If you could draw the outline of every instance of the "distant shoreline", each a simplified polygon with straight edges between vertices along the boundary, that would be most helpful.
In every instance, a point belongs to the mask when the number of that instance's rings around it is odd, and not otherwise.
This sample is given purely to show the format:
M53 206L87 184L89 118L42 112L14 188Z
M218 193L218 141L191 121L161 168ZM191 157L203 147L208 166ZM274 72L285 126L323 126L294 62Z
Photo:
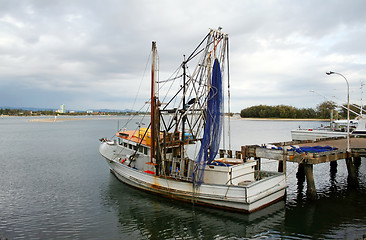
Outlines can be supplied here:
M38 118L36 119L31 119L27 121L32 122L55 122L72 121L89 120L95 120L95 118Z
M329 119L302 119L286 118L243 118L239 117L237 118L233 117L236 119L247 120L264 121L315 121L324 122L324 121L328 122L331 120Z
M41 117L33 116L34 118L27 120L30 122L55 122L70 121L91 120L110 119L114 118L118 119L118 116L108 116L104 115L100 116L86 116L80 115L78 116L63 116L61 117L59 116L55 118L55 116L45 116ZM329 119L304 119L282 118L242 118L239 116L234 116L230 118L233 120L255 121L313 121L324 122L328 122L331 120ZM31 117L29 116L14 116L4 115L1 117L7 117L5 118L12 117Z

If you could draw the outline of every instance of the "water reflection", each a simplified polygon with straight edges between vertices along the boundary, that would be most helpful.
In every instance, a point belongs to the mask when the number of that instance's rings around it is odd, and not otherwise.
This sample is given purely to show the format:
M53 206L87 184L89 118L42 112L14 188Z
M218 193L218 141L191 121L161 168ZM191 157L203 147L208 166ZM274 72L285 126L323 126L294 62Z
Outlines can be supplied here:
M349 190L339 190L328 195L320 195L316 201L304 201L302 205L299 204L291 207L287 207L286 211L285 220L286 231L290 233L295 232L311 235L315 238L332 239L332 238L341 239L360 239L366 232L365 228L366 224L366 219L364 215L366 208L364 202L366 195L364 189L355 189ZM346 224L353 224L357 229L343 229Z
M280 229L285 219L285 202L281 201L262 210L249 214L245 214L204 207L176 201L164 198L132 188L120 182L112 176L111 176L108 194L108 204L117 208L121 230L125 232L128 231L135 236L137 230L140 235L150 239L167 239L171 238L198 239L245 238L250 238L262 233L271 234L277 234L274 229Z
M329 164L324 164L320 170L328 179L328 184L324 183L319 190L317 201L309 201L304 193L306 186L305 179L301 171L296 177L297 181L296 202L286 204L282 201L260 211L250 214L245 214L213 209L167 199L132 188L118 181L112 174L107 192L108 198L107 204L117 210L121 231L140 238L157 239L169 239L173 238L194 239L251 239L266 238L275 239L279 238L294 239L302 239L321 238L330 239L349 238L353 239L360 238L365 234L366 220L365 214L366 208L364 201L366 193L364 184L355 188L347 188L344 171L338 171L338 176L336 167L331 167L329 175L323 173L329 170ZM360 174L360 178L364 181L365 175ZM349 227L350 224L357 227ZM359 171L363 172L364 167ZM344 181L336 180L340 178Z

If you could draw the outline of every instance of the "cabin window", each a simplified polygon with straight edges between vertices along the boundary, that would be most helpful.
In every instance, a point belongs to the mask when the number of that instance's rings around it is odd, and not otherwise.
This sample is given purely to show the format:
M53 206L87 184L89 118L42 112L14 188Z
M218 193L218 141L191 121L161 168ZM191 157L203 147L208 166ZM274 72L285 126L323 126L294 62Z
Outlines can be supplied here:
M140 144L139 149L138 151L142 153L143 151L143 145L142 147Z
M148 155L148 151L147 147L143 147L143 153L146 155Z
M124 143L124 146L127 147L128 147L128 145L125 141Z
M133 148L132 144L129 144L129 149L133 149Z

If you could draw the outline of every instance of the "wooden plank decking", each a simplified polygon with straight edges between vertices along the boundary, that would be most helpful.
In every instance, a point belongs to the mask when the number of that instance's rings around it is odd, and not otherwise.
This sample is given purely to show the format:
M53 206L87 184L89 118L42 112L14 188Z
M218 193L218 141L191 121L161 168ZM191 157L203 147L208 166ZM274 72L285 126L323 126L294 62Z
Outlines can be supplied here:
M258 167L260 170L260 159L263 158L274 160L278 160L278 172L286 172L286 161L299 163L299 171L300 167L306 176L307 184L307 192L310 198L316 198L317 193L316 192L315 183L313 175L313 165L316 164L328 162L336 166L337 164L337 160L346 159L347 169L349 174L348 178L349 184L357 186L357 178L355 162L361 162L361 156L366 156L366 138L350 138L350 152L347 152L347 140L344 138L336 139L330 139L314 141L295 141L269 144L271 146L275 146L275 148L264 146L252 145L242 146L241 153L243 160L253 157L258 160L259 165ZM321 152L304 152L288 151L287 149L295 145L299 147L329 146L336 149L331 151Z
M265 158L274 160L294 162L301 162L309 164L315 164L329 162L347 158L347 154L346 149L347 144L346 139L342 138L343 139L330 139L319 141L297 141L278 143L274 143L270 144L285 149L283 150L273 149L269 149L262 146L255 145L251 145L242 147L242 154L246 157ZM362 156L366 155L366 138L351 138L350 140L351 156L356 157ZM330 146L337 149L332 151L317 153L299 153L292 151L285 150L290 147L295 145L301 147L310 146L308 147L319 146Z

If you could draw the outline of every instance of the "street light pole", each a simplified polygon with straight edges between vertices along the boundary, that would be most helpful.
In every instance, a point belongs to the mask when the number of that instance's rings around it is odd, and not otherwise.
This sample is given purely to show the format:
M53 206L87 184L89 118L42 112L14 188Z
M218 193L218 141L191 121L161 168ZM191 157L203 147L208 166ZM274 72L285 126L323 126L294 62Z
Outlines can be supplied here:
M328 75L335 74L342 76L345 80L347 84L347 151L349 154L350 150L350 135L349 130L350 116L350 112L349 95L349 83L347 79L342 74L335 72L330 71L325 73Z

